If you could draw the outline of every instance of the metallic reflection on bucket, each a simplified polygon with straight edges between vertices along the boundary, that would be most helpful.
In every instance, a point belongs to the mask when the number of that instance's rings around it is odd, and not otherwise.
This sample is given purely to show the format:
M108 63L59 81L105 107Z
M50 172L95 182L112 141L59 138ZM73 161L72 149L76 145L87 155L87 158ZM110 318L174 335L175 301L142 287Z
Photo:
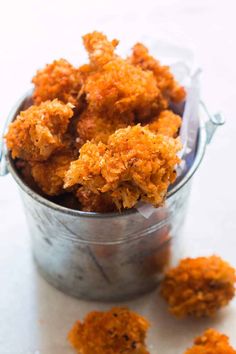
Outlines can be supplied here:
M33 191L23 182L19 176L12 160L6 150L6 146L1 146L1 174L5 175L8 169L19 186L29 227L32 243L33 254L40 272L50 283L64 292L77 297L85 299L105 301L119 301L138 296L154 289L158 284L166 267L181 256L181 230L184 222L192 178L203 157L206 145L218 124L211 118L206 124L201 121L199 132L197 150L193 164L184 177L169 191L164 207L156 209L150 217L146 218L135 209L120 213L101 214L97 213L88 213L66 208L49 201ZM13 120L30 94L26 94L10 114L8 122Z

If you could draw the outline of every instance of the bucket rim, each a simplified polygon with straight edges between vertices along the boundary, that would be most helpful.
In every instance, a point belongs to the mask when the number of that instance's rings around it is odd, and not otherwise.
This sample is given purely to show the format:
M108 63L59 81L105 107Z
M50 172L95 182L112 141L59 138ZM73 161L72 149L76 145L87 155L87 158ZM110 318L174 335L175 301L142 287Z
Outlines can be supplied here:
M21 190L27 194L33 199L39 203L49 208L62 213L83 218L98 218L98 219L122 217L137 213L139 211L135 208L128 209L121 212L102 213L94 212L87 212L75 209L71 209L60 205L54 202L47 199L31 189L23 180L19 175L16 170L13 159L11 158L9 150L7 149L6 159L7 167L9 171ZM193 176L197 170L205 154L207 143L207 134L203 118L199 114L199 120L198 141L194 161L192 165L185 175L171 190L167 192L166 201L178 192L178 191L184 187ZM19 100L9 115L8 120L8 124L12 122L21 109L22 105L24 104L25 100L31 96L32 90L30 90Z

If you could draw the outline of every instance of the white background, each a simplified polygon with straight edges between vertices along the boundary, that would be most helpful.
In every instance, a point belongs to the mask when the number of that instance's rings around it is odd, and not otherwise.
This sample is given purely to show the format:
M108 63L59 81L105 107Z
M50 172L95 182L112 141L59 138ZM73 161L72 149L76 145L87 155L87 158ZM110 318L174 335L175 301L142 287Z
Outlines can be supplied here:
M161 39L192 47L195 52L197 62L204 70L202 77L202 96L212 111L222 109L228 122L224 127L220 128L208 149L204 161L195 177L184 235L186 240L184 255L219 254L236 266L236 208L235 204L236 158L236 113L235 109L236 91L236 45L235 41L236 27L236 0L161 0L130 1L88 0L84 1L36 0L6 1L0 0L0 123L1 127L16 99L29 87L31 78L36 69L56 58L64 57L76 65L85 59L81 43L81 35L95 29L105 31L108 35L132 42L150 35L157 40ZM16 186L11 177L9 176L0 179L0 354L62 354L73 353L66 341L66 334L75 319L82 319L87 312L98 308L107 309L110 305L83 302L66 296L53 288L38 276L31 258L29 240L24 217ZM191 343L193 338L208 327L214 327L228 334L236 348L236 302L232 302L230 306L218 314L214 319L193 321L189 320L176 320L167 314L165 305L159 300L157 292L127 304L133 309L146 316L152 323L148 338L151 353L172 354L182 354Z

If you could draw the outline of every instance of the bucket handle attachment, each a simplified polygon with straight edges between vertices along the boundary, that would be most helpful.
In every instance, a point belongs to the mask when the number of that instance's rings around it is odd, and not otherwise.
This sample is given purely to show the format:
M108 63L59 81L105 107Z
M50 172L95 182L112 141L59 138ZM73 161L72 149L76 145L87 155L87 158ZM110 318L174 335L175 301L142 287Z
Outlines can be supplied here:
M7 132L9 124L11 123L16 116L22 109L24 105L25 100L32 95L32 89L30 89L22 96L18 100L14 106L11 110L7 118L3 127L3 132L1 136L0 137L0 177L3 176L7 175L9 172L7 166L7 148L5 142L4 137Z
M1 137L0 144L0 176L4 176L8 174L7 162L6 158L7 152L7 148L4 139L5 134L7 130L8 124L10 124L10 119L7 119L7 120L4 126L3 133ZM9 116L10 118L10 115Z
M8 116L3 128L3 131L0 142L0 176L4 176L8 174L9 172L7 166L7 158L6 160L7 153L7 149L4 137L7 131L9 125L14 118L16 114L18 109L16 107L18 106L15 106L12 110Z
M220 112L218 112L214 114L210 114L204 102L201 99L200 103L202 107L208 118L208 119L205 124L205 128L207 137L207 142L206 140L207 145L210 144L211 141L218 127L219 127L225 124L225 119L222 113Z

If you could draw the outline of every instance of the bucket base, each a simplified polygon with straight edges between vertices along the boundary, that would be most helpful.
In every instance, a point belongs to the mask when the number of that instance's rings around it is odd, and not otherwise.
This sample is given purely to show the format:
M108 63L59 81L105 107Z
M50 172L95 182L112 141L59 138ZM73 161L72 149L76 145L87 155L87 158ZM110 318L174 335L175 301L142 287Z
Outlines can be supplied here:
M144 290L138 292L127 293L127 292L123 295L119 294L117 297L117 294L112 295L110 294L106 294L105 289L103 294L97 294L96 292L84 293L78 288L74 289L65 287L65 284L60 282L60 279L57 280L53 278L41 268L36 259L34 258L35 263L38 271L41 276L51 285L57 289L65 294L81 300L89 301L108 302L123 302L136 299L147 294L156 290L160 283L160 279L154 284Z

